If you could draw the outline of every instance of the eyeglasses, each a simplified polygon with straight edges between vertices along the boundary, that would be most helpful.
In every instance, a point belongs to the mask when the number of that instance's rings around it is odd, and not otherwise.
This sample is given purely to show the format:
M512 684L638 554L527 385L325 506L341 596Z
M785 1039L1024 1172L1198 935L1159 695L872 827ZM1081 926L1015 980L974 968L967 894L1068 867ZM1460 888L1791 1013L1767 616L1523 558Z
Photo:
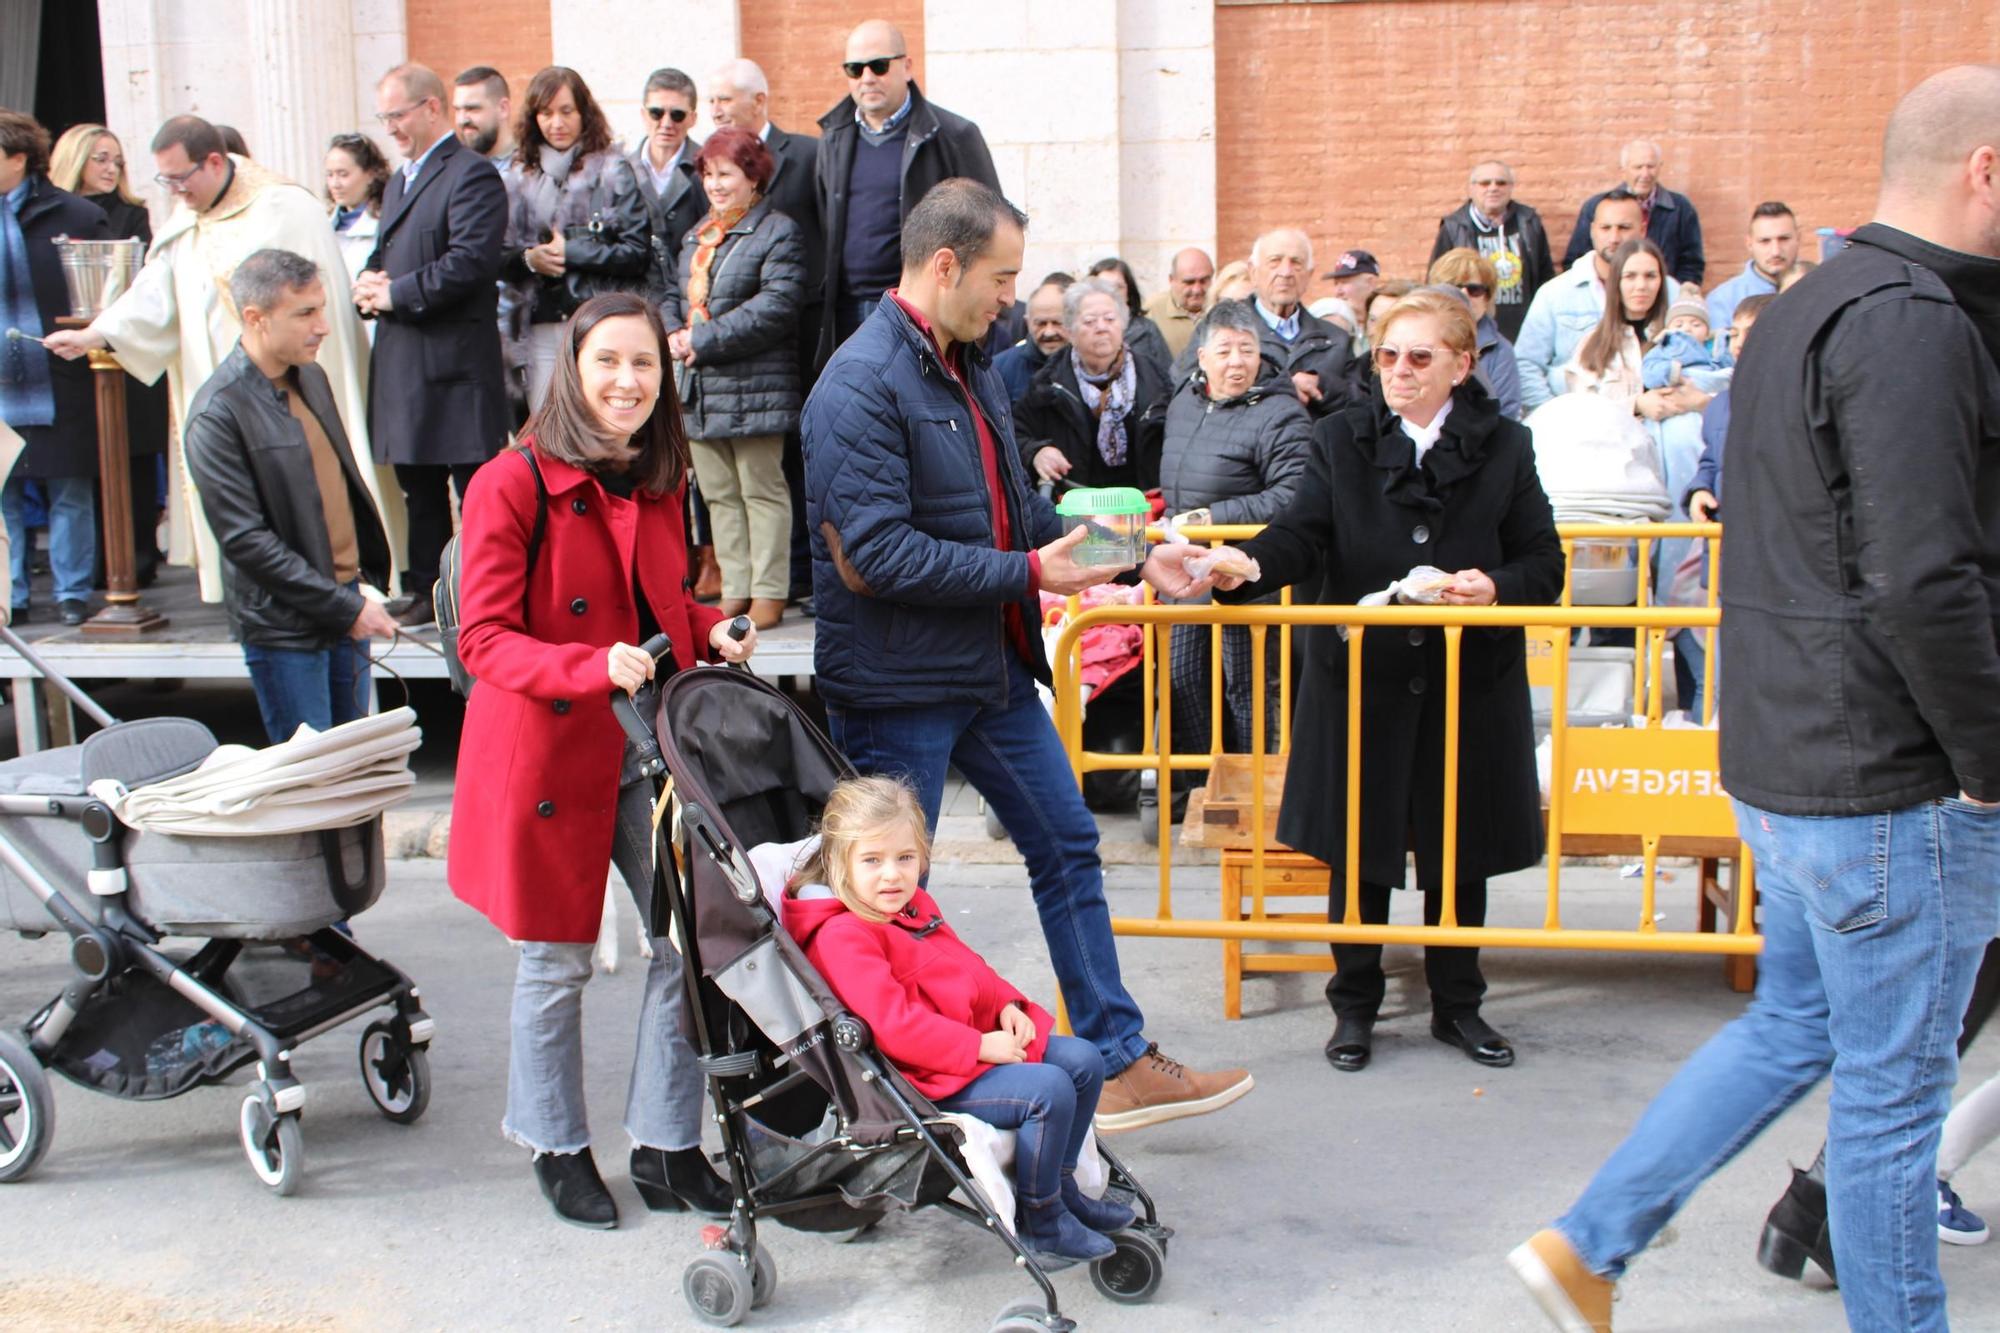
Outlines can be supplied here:
M644 108L646 115L652 120L658 123L663 117L675 124L684 123L691 114L687 109L676 107L671 108L658 105L649 105Z
M1489 187L1511 185L1512 182L1503 178L1487 178L1485 179L1475 179L1471 182L1474 186L1483 187Z
M205 164L198 164L184 172L176 174L157 173L153 179L158 184L172 191L179 192L184 190L191 178L203 170Z
M1407 349L1399 349L1392 345L1382 345L1373 350L1374 363L1378 371L1386 372L1395 368L1399 361L1406 361L1412 370L1422 371L1430 367L1437 354L1436 349L1428 347L1414 347Z
M1479 299L1487 297L1491 291L1486 284L1476 283L1461 283L1456 285L1460 291L1470 298Z
M377 112L374 117L385 126L398 124L412 113L422 107L427 99L421 99L420 101L389 112Z
M878 57L865 61L846 61L841 66L848 79L859 79L865 70L879 77L886 75L894 61L905 58L902 52L891 56Z
M101 152L89 156L88 161L92 164L98 166L114 165L121 171L125 168L124 157L106 152Z

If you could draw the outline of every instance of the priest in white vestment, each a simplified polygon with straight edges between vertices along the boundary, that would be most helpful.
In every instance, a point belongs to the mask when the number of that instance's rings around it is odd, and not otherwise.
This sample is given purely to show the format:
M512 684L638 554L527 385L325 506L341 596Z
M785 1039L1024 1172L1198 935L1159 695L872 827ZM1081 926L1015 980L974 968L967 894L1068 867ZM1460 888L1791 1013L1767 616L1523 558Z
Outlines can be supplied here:
M146 264L130 288L83 329L59 332L46 339L50 350L70 358L107 345L129 373L149 385L167 373L177 428L172 445L169 523L171 561L198 567L203 600L222 600L219 551L186 475L177 429L196 393L236 344L242 327L227 286L238 263L260 249L276 248L302 255L320 267L329 291L345 290L346 265L324 207L309 191L241 156L224 153L216 127L197 116L176 116L165 123L152 143L158 181L175 197L174 210L155 238ZM399 571L405 545L402 497L392 472L373 461L367 430L368 343L360 319L350 302L335 299L326 308L331 328L317 359L329 378L356 464L382 515Z

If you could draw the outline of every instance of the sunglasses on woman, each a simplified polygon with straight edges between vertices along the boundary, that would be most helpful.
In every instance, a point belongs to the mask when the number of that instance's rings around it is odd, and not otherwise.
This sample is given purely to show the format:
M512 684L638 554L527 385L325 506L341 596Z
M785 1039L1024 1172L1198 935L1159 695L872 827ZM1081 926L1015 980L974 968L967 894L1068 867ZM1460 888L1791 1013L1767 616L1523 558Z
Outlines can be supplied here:
M1462 283L1456 285L1468 298L1479 299L1487 297L1490 291L1489 287L1482 283Z
M1405 360L1413 370L1423 371L1432 364L1437 354L1435 349L1428 347L1414 347L1407 349L1400 349L1392 345L1382 345L1374 349L1373 358L1377 370L1385 373L1393 369L1400 360Z
M665 117L675 124L680 124L686 121L691 114L688 110L676 107L670 108L663 106L648 106L643 109L648 117L656 122Z
M894 61L904 57L900 54L891 56L879 57L864 61L847 61L842 64L842 69L848 79L859 79L865 70L879 77L886 75Z

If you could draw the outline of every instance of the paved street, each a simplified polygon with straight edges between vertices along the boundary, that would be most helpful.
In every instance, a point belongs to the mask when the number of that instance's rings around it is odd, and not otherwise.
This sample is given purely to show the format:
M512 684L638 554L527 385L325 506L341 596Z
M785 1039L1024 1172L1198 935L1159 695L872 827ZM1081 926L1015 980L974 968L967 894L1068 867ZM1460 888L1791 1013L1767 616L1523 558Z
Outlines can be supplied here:
M418 978L440 1030L432 1055L437 1091L428 1117L409 1129L379 1119L358 1082L353 1033L338 1032L304 1048L306 1183L294 1199L271 1198L253 1179L235 1141L235 1090L211 1089L158 1105L123 1104L59 1083L55 1146L34 1179L0 1191L0 1328L331 1329L690 1328L677 1283L700 1238L696 1221L646 1214L626 1180L620 1114L639 979L633 964L592 986L588 1040L600 1162L624 1210L625 1229L602 1235L556 1225L533 1184L523 1154L499 1138L511 951L481 920L449 898L439 861L393 862L390 893L356 924L361 937ZM1358 1077L1333 1074L1319 1055L1329 1022L1315 977L1249 981L1243 1023L1220 1019L1219 944L1127 941L1122 956L1155 1038L1191 1063L1247 1062L1260 1086L1228 1113L1125 1137L1119 1144L1178 1230L1163 1291L1149 1307L1111 1306L1078 1271L1057 1278L1068 1312L1087 1329L1535 1330L1542 1327L1503 1265L1507 1249L1564 1206L1679 1060L1740 1005L1712 960L1511 953L1489 955L1489 1015L1517 1041L1517 1068L1484 1072L1428 1037L1414 952L1392 950L1392 987L1374 1067ZM937 1212L897 1217L851 1246L771 1227L782 1288L748 1328L981 1331L1006 1302L1031 1292L991 1240ZM1617 1325L1625 1332L1840 1328L1837 1296L1773 1280L1750 1260L1759 1221L1785 1181L1785 1160L1809 1158L1821 1134L1823 1095L1782 1121L1692 1204L1626 1283ZM959 929L1006 974L1040 995L1052 989L1020 870L1006 866L938 866L933 882ZM0 937L0 1017L16 1022L55 990L65 970L60 944ZM1957 1329L2000 1329L2000 1245L1946 1251ZM1619 925L1635 888L1609 871L1579 870L1572 921ZM1959 1182L1970 1207L2000 1213L2000 1156L1973 1163ZM1495 922L1537 917L1539 871L1496 887ZM1114 911L1151 911L1151 875L1138 868L1116 871ZM1968 1076L1990 1075L2000 1052L1992 1040L1969 1061ZM1684 871L1662 901L1689 896Z

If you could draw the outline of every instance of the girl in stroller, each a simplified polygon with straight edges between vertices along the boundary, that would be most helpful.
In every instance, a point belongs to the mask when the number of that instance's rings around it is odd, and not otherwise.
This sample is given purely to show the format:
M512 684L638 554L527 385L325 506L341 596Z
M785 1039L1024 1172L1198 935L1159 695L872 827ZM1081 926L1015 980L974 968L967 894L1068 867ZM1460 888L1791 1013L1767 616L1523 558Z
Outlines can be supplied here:
M1116 1249L1106 1234L1134 1224L1130 1209L1085 1195L1075 1182L1076 1164L1105 1078L1101 1055L1089 1042L1052 1034L1053 1018L1000 976L953 932L920 882L930 863L927 822L912 790L895 780L876 777L843 780L835 786L822 813L819 848L787 885L784 924L843 1003L871 1025L878 1048L941 1110L964 1113L1018 1134L1013 1171L1020 1207L1016 1234L1044 1268L1103 1259Z

